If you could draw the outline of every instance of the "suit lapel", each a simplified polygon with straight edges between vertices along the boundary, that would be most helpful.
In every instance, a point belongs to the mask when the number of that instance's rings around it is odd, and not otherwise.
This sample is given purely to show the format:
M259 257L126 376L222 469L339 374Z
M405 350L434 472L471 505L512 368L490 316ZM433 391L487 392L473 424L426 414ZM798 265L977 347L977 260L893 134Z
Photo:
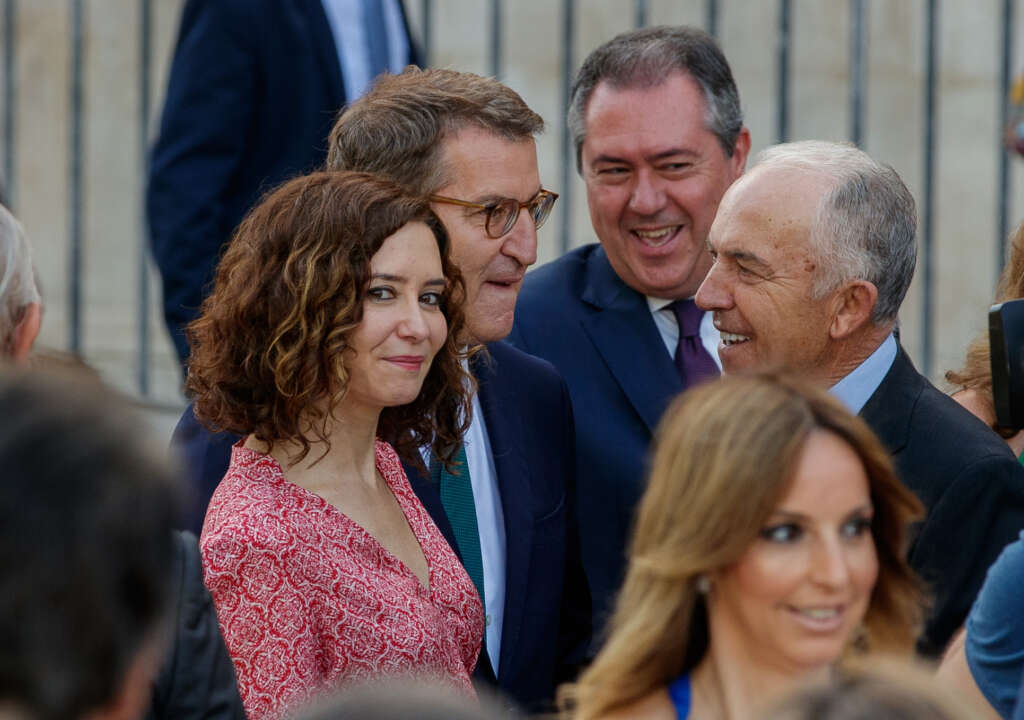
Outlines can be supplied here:
M910 434L910 412L922 390L921 376L917 372L903 348L899 347L897 355L882 382L861 410L860 414L894 457L907 445Z
M493 457L506 534L505 602L498 675L512 667L513 653L517 647L523 620L526 585L529 574L530 551L533 540L533 519L530 507L530 476L526 458L523 453L517 430L523 422L511 378L507 372L503 375L492 359L483 358L473 362L473 373L479 385L478 396Z
M582 319L583 327L620 387L652 434L670 398L684 389L651 315L645 298L624 284L614 272L602 248L597 248L588 260L583 299L598 310Z
M298 0L297 5L303 15L311 45L323 69L327 84L328 94L331 100L331 105L340 111L345 104L345 96L338 51L326 13L321 0Z

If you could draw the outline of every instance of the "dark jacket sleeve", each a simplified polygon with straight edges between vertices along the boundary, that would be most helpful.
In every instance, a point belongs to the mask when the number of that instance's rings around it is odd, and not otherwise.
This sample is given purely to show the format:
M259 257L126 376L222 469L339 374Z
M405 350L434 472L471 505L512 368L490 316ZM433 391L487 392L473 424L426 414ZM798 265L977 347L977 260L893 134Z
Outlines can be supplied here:
M934 593L932 607L918 645L918 652L931 658L940 655L957 629L962 625L983 583L988 569L996 560L1006 545L1013 541L1024 526L1024 469L1010 453L982 456L963 468L949 488L932 508L911 553L910 564L925 573L924 581Z
M556 686L561 683L574 681L580 672L592 659L592 601L582 562L578 519L576 507L576 455L574 422L572 406L567 386L562 379L561 387L564 412L562 445L566 468L566 492L567 512L565 574L560 615L557 662L555 680Z
M231 1L189 0L184 8L157 140L150 158L146 196L146 204L152 250L162 277L165 317L180 357L184 360L188 350L180 328L196 316L206 285L211 281L219 252L233 230L227 207L227 191L242 160L256 91L256 61L251 43L250 19L235 11L237 3Z
M177 532L177 555L174 569L174 595L170 609L173 635L155 684L147 720L245 720L245 715L237 687L233 666L221 634L212 600L204 584L198 542L193 534L185 532Z

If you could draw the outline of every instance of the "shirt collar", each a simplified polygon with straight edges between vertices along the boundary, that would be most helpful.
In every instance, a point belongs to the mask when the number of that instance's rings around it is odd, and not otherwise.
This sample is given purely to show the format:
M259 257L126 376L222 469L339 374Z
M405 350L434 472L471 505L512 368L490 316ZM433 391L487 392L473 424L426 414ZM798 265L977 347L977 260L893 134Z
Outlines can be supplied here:
M890 333L879 347L855 369L830 388L830 392L846 406L853 413L858 414L884 379L896 357L898 349L894 336Z

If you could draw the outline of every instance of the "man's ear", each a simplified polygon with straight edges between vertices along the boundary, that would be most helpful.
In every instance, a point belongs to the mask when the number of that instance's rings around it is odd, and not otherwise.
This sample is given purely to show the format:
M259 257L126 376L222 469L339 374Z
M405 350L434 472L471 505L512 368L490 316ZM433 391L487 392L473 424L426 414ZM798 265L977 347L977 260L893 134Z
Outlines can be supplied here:
M32 303L26 306L21 319L13 330L11 346L13 361L18 364L24 364L27 360L40 330L41 322L41 307L39 303Z
M729 159L733 172L733 180L738 178L745 172L748 157L751 145L751 140L749 131L744 125L738 134L735 142L732 156Z
M840 340L847 337L860 329L870 322L870 317L878 297L877 287L873 283L863 280L854 280L837 292L833 299L833 310L832 319L829 330L831 339Z

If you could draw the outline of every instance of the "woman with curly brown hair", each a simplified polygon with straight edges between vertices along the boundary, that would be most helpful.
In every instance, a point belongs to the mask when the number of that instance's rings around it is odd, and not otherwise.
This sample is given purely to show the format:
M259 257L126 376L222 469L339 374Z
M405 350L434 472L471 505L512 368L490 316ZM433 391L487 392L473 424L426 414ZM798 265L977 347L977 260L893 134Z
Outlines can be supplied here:
M728 377L687 392L668 409L658 428L650 480L636 518L626 579L609 626L609 637L591 667L561 697L578 719L611 718L744 720L752 718L804 682L824 676L849 648L910 652L920 608L917 582L904 557L908 523L922 513L920 503L897 479L888 454L864 423L825 391L783 376Z
M456 343L461 326L461 280L448 259L448 237L426 202L383 180L361 173L320 173L290 181L265 198L240 225L220 264L215 287L189 331L193 348L188 379L198 418L211 427L245 436L233 449L229 470L211 500L201 539L205 575L235 667L245 708L251 720L281 716L323 689L385 676L410 675L440 679L471 695L470 679L483 635L483 607L470 579L410 487L400 461L422 466L421 447L446 464L469 418L471 382Z

